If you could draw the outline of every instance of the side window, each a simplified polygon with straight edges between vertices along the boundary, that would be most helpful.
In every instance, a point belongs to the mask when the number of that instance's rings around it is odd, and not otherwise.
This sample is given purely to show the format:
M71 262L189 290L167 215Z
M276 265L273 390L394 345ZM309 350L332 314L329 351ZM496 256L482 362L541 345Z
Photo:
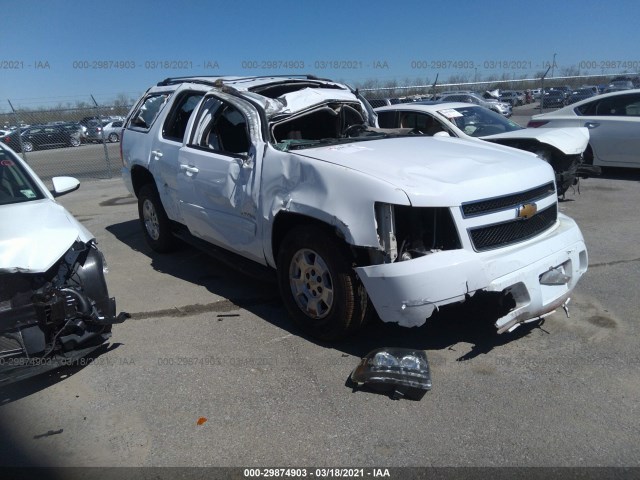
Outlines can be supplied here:
M427 119L425 115L417 113L411 112L405 112L400 114L400 128L409 128L422 130L425 127Z
M378 123L381 128L397 128L398 126L396 123L395 118L396 112L392 111L383 111L381 112L377 112L378 116Z
M163 126L162 136L167 139L182 142L189 119L193 111L204 95L202 92L184 92L176 101Z
M636 100L626 105L626 115L629 116L640 116L640 98L637 98Z
M415 129L421 132L425 135L431 136L438 132L445 131L441 124L434 118L430 115L425 113L407 112L401 114L401 127Z
M129 126L146 130L150 128L156 118L162 109L170 95L169 93L163 93L165 94L153 95L147 97L139 108L135 113L132 118Z
M203 104L191 144L193 146L220 153L236 155L249 152L250 143L246 119L238 109L232 105L211 97L206 100Z
M609 116L636 116L640 115L639 109L640 105L640 95L621 95L603 99L599 102L595 113L596 115Z
M590 116L595 115L596 109L600 101L593 101L595 102L590 102L582 105L574 109L575 113L580 116Z

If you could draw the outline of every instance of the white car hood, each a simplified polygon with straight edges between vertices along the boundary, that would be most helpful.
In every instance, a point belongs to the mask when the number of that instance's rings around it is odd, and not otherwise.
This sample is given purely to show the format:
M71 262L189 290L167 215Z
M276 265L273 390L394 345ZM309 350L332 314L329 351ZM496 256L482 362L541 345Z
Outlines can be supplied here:
M0 273L10 273L17 272L38 273L47 271L70 247L77 239L86 242L93 238L89 231L59 204L49 199L7 205L0 207L0 215L2 219L2 227L0 231Z
M555 128L553 129L527 128L510 132L480 137L480 138L490 141L502 139L535 139L542 143L547 144L556 148L566 155L576 155L584 152L589 142L589 132L587 128L583 127L574 127L570 128Z
M463 202L502 195L525 190L554 180L553 170L548 164L530 153L492 144L447 137L415 137L382 139L293 151L293 153L330 162L374 176L396 186L405 192L414 206L458 206Z

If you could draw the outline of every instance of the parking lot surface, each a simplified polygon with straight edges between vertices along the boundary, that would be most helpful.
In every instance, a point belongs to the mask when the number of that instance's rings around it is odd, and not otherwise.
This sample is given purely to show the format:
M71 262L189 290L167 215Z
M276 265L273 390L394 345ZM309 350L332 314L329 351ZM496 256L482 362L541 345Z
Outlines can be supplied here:
M464 305L444 309L421 328L407 329L374 322L352 339L336 344L321 344L302 335L288 320L274 283L248 277L188 246L171 255L157 255L145 245L137 218L137 205L118 178L88 182L60 200L96 237L109 265L108 281L111 295L132 318L114 327L112 341L81 365L68 367L0 389L0 464L39 466L489 466L640 466L639 437L640 360L637 287L640 283L640 251L637 206L640 202L640 175L634 170L618 170L584 181L559 204L562 211L578 221L589 249L590 267L571 300L569 317L559 310L540 325L523 326L509 334L498 335L482 310ZM361 357L373 349L386 346L426 349L434 386L420 401L392 400L389 396L350 388L346 381Z

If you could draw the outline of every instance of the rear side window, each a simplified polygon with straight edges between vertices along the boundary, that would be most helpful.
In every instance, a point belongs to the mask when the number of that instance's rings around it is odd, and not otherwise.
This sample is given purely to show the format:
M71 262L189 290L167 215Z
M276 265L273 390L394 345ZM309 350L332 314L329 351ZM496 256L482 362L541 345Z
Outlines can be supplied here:
M189 119L193 111L204 95L202 92L186 91L176 101L163 126L163 130L162 134L164 138L175 141L182 142Z
M169 93L163 93L148 96L143 102L135 113L131 118L129 126L136 129L149 130L149 129L166 103L170 95Z
M382 112L377 112L378 116L378 123L381 128L397 128L396 121L396 111L384 111Z
M595 115L602 116L640 116L640 95L636 94L630 94L611 97L591 102L576 108L575 112L579 115L591 116Z

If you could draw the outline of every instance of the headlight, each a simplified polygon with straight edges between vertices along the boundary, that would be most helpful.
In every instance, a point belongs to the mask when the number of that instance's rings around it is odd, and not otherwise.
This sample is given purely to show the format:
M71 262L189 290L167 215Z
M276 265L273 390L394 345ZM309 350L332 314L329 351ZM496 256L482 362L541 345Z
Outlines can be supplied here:
M432 386L428 362L425 351L400 348L383 348L372 351L365 356L351 374L350 378L357 386L368 386L375 390L389 392L395 400L403 397L419 400Z

